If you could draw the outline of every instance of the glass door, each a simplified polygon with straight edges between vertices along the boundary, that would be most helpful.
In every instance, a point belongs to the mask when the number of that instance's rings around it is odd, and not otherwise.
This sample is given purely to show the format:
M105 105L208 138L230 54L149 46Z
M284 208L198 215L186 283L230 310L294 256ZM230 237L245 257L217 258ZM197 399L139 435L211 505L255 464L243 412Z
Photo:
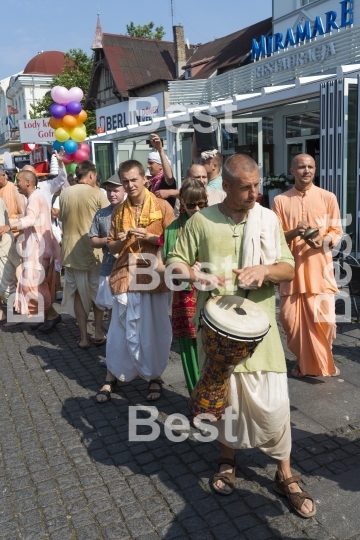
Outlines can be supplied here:
M263 158L263 119L256 117L240 117L242 118L221 119L220 123L221 133L221 150L225 161L227 157L236 153L243 153L249 155L258 163L261 179L264 173Z
M94 143L94 151L95 165L98 173L102 182L106 180L112 176L115 172L114 164L114 160L113 143L111 142L103 143Z
M177 184L179 188L186 174L187 169L192 163L192 141L194 129L191 127L186 128L180 128L176 130L176 135L174 173L176 173Z
M302 137L294 139L287 139L287 174L290 174L290 170L292 161L295 156L299 154L304 153L308 154L314 158L316 167L316 171L314 183L318 186L320 185L320 141L319 137L313 137L309 138Z

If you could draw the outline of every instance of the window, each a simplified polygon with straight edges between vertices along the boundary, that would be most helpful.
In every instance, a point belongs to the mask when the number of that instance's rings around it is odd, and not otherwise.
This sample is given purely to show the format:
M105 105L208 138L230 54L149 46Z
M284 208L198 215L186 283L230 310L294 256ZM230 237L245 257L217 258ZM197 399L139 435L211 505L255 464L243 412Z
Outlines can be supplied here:
M286 118L286 138L302 137L313 136L319 135L320 131L320 115L319 111L309 112L310 113L305 114L290 116Z
M105 88L110 88L112 85L112 79L110 71L106 66L104 69L105 84Z
M190 79L192 75L192 71L191 68L187 68L185 71L185 79Z
M302 7L309 4L316 2L318 0L300 0L300 3L301 7Z

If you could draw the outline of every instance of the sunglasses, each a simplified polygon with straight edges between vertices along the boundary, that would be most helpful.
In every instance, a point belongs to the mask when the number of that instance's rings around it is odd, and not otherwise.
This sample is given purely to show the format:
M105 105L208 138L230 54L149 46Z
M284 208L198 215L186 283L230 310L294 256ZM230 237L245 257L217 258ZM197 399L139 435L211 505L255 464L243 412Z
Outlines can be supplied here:
M190 209L191 210L197 208L195 207L199 207L199 209L203 209L203 208L207 207L207 202L203 201L198 201L200 202L192 203L185 203L186 208Z

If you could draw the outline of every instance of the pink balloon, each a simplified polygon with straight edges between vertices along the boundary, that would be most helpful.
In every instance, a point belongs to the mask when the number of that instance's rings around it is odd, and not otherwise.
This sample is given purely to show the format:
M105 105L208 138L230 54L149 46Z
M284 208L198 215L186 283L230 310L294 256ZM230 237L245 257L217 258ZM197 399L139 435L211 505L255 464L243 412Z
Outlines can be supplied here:
M63 157L64 164L66 165L70 164L73 160L73 155L74 157L73 153L72 155L65 153Z
M55 101L55 97L54 96L56 95L57 89L61 88L60 86L56 86L52 88L51 92L51 96L54 101Z
M73 155L73 159L77 162L81 162L87 160L88 160L88 154L86 151L78 149Z
M87 154L90 154L91 149L90 147L87 143L81 142L82 143L78 143L78 150L82 150L81 151L87 152Z
M65 87L59 86L60 87L55 87L51 93L53 100L57 103L61 104L65 104L69 103L70 99L69 96L69 92Z
M83 98L84 95L82 90L78 87L72 87L69 91L69 98L70 96L69 102L71 101L75 101L80 102Z

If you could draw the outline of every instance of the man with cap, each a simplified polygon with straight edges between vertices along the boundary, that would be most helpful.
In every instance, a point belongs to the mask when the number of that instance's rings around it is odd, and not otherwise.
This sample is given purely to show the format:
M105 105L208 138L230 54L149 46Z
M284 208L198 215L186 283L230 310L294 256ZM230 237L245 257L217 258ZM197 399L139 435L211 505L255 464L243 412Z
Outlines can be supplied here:
M149 184L149 191L155 194L158 198L165 199L174 208L179 192L176 185L176 181L173 175L170 161L164 151L160 137L154 133L151 133L150 142L155 150L148 154L148 160L147 165L150 173Z
M90 243L93 248L101 248L103 252L103 258L100 270L99 285L97 296L94 303L101 309L108 308L108 322L110 326L113 298L109 284L109 277L111 273L113 265L116 259L110 252L108 248L109 234L111 226L111 217L114 207L123 202L126 198L126 194L120 180L119 175L115 174L102 184L105 188L110 205L97 211L94 217L89 233ZM97 346L105 342L105 338L100 342L94 342Z

